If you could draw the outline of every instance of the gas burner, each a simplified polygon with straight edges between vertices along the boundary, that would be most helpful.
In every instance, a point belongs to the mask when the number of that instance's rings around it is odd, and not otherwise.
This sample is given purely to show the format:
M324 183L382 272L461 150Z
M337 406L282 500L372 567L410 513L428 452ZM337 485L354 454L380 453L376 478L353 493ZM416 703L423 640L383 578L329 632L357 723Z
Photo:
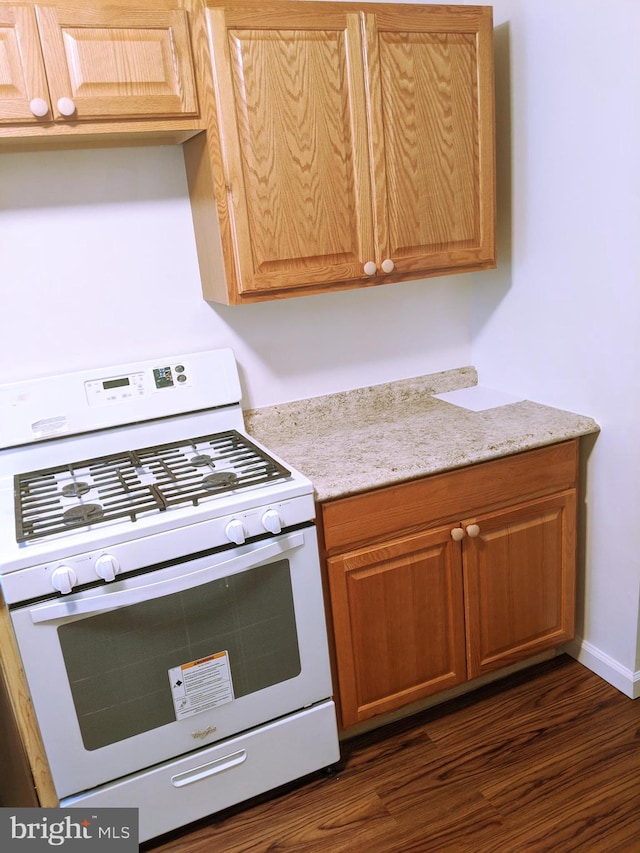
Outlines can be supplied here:
M90 491L91 487L87 482L75 482L73 483L69 483L62 487L61 494L66 497L79 497Z
M206 454L199 454L190 458L190 462L192 465L197 467L210 466L214 467L213 459L210 455Z
M93 504L89 503L80 505L67 510L63 513L63 523L69 526L86 525L101 520L104 514L103 508L98 504Z
M214 491L221 488L227 488L237 480L237 474L228 470L227 472L216 472L203 477L202 484L205 489L209 491Z

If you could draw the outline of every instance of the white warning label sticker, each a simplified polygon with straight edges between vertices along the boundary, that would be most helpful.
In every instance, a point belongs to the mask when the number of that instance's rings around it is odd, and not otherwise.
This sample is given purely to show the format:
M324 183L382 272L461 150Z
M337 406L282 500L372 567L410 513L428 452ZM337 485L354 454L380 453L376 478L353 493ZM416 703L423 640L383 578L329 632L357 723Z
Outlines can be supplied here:
M227 650L169 669L168 673L177 720L184 719L226 703L233 701L234 697Z

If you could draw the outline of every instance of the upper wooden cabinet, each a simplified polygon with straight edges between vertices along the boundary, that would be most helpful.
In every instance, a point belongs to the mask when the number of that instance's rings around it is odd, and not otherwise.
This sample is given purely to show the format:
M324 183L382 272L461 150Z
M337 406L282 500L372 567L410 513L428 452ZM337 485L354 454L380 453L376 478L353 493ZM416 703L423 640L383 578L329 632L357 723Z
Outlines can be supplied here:
M206 2L212 54L211 80L203 82L211 93L209 136L188 142L185 149L204 292L209 300L235 304L495 266L494 114L491 8L300 2Z
M186 11L160 0L153 9L98 3L89 8L62 4L0 5L0 135L14 137L82 133L84 122L107 122L104 132L116 132L124 126L119 122L143 119L169 120L197 116L198 106Z

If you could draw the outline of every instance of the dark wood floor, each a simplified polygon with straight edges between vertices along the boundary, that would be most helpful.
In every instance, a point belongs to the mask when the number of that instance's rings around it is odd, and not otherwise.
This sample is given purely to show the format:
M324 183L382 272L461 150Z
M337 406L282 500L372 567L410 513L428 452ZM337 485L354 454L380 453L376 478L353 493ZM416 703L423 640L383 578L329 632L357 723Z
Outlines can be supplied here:
M142 845L141 849L158 853L404 853L564 853L640 853L640 699L633 702L566 655L559 657L460 698L342 744L342 760L335 777L315 775L270 795L210 817L183 830Z

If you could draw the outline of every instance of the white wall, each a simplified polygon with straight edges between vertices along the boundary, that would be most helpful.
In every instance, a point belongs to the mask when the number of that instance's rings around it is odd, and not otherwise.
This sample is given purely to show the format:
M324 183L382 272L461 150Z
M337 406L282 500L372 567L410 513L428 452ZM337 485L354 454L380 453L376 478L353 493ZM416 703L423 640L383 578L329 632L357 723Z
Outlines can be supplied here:
M578 626L586 641L578 652L588 664L626 691L637 670L640 531L639 355L640 111L638 107L640 3L629 0L496 0L500 259L497 271L231 309L207 305L201 298L182 156L178 148L0 155L0 365L4 381L151 356L228 345L234 349L242 371L246 406L260 406L475 363L484 382L597 418L603 429L589 457L583 606Z
M141 148L0 155L0 361L3 382L51 373L213 347L232 346L241 368L245 393L244 405L253 407L438 371L470 363L469 311L470 295L464 276L420 282L232 308L208 305L202 298L181 148Z
M640 52L636 41L640 25L640 4L634 0L612 0L604 6L596 0L497 0L493 7L496 32L500 238L499 271L482 282L476 276L473 289L473 361L484 381L550 404L591 415L603 427L589 458L587 473L585 604L579 614L579 629L585 641L579 651L580 658L628 692L635 676L638 688L638 614L640 579L640 303Z

